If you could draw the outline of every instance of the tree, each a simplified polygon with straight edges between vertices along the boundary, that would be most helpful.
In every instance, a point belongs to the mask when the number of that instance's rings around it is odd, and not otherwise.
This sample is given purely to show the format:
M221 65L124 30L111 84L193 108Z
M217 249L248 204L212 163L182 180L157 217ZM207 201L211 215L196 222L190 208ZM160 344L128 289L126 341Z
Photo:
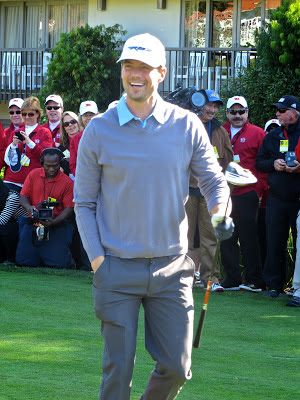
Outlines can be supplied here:
M122 44L121 37L126 33L119 24L109 27L101 25L92 28L87 25L67 33L61 34L59 41L51 51L53 56L49 65L46 81L40 93L40 97L44 98L53 93L61 95L64 101L64 106L65 110L71 110L77 112L82 101L89 100L93 100L97 103L99 110L105 111L110 102L119 98L120 94L120 66L116 63L119 53L117 50Z
M250 65L248 69L243 71L237 78L233 78L229 84L228 89L222 90L222 98L226 101L228 97L236 95L242 95L247 99L249 107L249 116L250 122L259 126L263 127L268 120L275 117L274 110L270 105L277 102L280 97L287 94L293 95L299 98L300 94L300 7L299 0L283 0L283 4L277 10L272 13L270 24L266 24L262 32L257 34L256 38L257 56L256 61Z

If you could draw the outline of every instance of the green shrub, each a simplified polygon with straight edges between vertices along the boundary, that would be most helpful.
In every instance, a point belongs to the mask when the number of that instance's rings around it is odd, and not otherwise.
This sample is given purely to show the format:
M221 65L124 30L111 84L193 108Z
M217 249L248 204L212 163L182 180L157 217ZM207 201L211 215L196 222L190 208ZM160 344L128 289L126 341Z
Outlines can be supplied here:
M51 51L53 55L48 68L47 78L39 96L44 100L48 95L53 93L61 95L64 101L64 106L65 110L71 110L77 113L81 102L87 100L93 100L97 103L99 110L105 111L109 103L114 100L119 98L120 92L120 66L116 63L118 56L118 52L116 49L122 45L121 37L126 33L119 24L109 27L102 25L94 27L85 26L72 31L69 33L62 33L59 41Z

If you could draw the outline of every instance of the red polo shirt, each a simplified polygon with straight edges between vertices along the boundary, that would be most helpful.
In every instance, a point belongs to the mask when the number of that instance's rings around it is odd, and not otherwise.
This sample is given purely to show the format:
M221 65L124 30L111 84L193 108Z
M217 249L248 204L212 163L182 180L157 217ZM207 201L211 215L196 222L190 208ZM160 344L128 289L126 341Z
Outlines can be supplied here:
M44 168L37 168L29 173L25 181L21 191L21 194L29 198L30 204L35 206L38 210L37 204L50 198L54 201L59 201L59 206L53 208L54 218L55 218L62 212L64 208L70 207L74 207L73 198L73 180L60 171L54 179L50 180L46 179Z

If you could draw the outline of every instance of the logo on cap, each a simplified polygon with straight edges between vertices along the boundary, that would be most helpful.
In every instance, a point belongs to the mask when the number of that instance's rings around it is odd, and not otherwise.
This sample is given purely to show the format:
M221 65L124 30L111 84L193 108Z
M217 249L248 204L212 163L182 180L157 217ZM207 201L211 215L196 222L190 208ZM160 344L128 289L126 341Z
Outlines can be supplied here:
M140 51L138 50L145 51L149 51L150 53L151 49L137 46L131 46L129 47L128 48L128 49L133 50Z

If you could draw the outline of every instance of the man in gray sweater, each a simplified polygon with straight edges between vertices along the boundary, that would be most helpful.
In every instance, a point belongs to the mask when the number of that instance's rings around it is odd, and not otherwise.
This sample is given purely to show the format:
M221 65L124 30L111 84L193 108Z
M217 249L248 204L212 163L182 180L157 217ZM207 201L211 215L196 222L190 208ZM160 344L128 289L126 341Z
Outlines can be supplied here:
M95 273L93 289L96 316L101 320L101 331L105 346L103 357L103 373L99 399L106 400L129 400L135 355L139 308L143 305L145 316L145 345L156 364L141 400L169 400L174 399L186 380L191 378L191 357L194 313L192 291L194 264L186 255L188 249L187 234L188 225L184 206L188 198L189 172L195 176L206 199L217 233L222 238L232 234L232 222L229 217L224 218L229 191L203 126L196 115L164 101L158 94L158 86L166 74L166 59L164 46L158 39L148 34L142 34L126 40L120 60L122 81L126 93L115 107L111 108L100 117L93 118L81 139L78 154L75 187L75 209L79 232Z

